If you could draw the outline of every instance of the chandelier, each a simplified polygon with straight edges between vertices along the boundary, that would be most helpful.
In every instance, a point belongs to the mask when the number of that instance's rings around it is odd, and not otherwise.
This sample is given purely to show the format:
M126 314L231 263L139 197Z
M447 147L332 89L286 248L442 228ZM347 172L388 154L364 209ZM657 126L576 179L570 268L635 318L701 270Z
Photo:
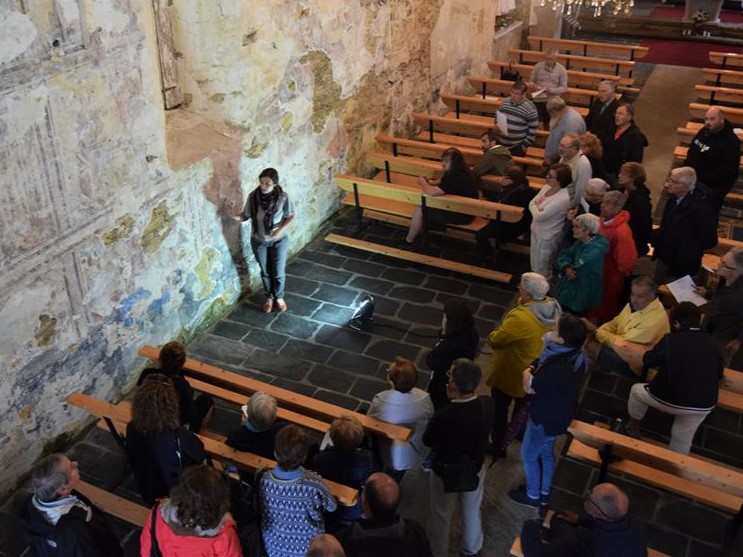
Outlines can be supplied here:
M588 13L594 17L600 17L603 15L610 15L629 14L631 9L634 5L634 0L541 0L540 7L550 6L553 11L560 11L563 17L571 21L577 21L578 16Z

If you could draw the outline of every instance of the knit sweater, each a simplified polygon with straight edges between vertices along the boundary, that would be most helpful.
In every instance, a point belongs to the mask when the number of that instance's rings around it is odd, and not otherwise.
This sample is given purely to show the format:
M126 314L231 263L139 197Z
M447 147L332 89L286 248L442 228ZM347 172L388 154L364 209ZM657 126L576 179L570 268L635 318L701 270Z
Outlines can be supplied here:
M535 106L529 99L524 99L521 103L517 104L513 103L511 97L506 97L499 107L498 112L506 116L508 127L508 134L500 139L500 143L507 147L521 146L524 150L531 145L535 139L538 126L538 114Z

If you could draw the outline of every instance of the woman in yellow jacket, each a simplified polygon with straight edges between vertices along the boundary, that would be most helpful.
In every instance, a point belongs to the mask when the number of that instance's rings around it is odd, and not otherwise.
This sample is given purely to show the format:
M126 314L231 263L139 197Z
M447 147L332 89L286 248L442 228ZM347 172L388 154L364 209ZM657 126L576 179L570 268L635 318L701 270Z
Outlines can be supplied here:
M560 314L559 303L546 295L549 290L549 283L542 275L532 272L522 274L519 286L519 296L516 306L507 313L502 320L500 326L491 332L486 341L493 350L492 362L487 383L490 387L495 406L495 414L491 437L492 441L491 453L496 457L505 457L506 446L505 437L507 429L509 407L514 400L513 416L517 414L525 397L522 378L523 370L538 357L543 347L542 336L552 329Z

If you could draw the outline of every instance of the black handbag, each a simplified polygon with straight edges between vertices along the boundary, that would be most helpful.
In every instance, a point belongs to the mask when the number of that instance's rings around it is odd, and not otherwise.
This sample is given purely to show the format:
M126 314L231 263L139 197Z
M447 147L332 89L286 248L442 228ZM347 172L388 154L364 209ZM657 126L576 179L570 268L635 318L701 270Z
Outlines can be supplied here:
M521 75L518 71L513 69L514 62L510 61L507 68L502 66L501 71L501 80L510 81L516 82L521 80Z
M469 455L463 454L457 455L445 455L435 458L432 470L442 480L445 492L450 493L468 492L476 490L479 484L479 479L478 474L480 470L476 463ZM486 418L485 404L479 399L482 413L480 426L478 432L478 441L482 436Z

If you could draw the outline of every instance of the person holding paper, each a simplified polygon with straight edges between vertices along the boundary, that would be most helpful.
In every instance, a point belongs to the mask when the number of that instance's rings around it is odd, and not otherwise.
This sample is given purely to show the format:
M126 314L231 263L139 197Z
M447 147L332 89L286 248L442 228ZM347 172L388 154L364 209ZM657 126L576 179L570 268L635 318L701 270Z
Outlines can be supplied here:
M630 435L639 436L640 425L649 406L674 416L669 449L684 454L689 453L695 432L717 403L719 384L724 368L722 359L712 336L700 327L701 316L699 308L690 302L682 302L672 309L670 315L672 330L652 349L643 355L643 364L648 367L659 367L659 371L650 383L635 383L631 389L628 404L628 412L631 419L625 430Z
M504 98L499 108L494 122L501 133L500 143L509 149L514 156L525 156L526 150L535 140L538 127L538 115L537 110L533 102L526 98L527 84L521 80L513 84L509 97ZM504 119L506 125L502 124Z
M544 125L544 130L550 130L550 125L549 116L547 111L546 102L551 98L561 96L567 89L567 72L564 66L556 61L559 51L556 49L548 49L544 54L544 60L536 64L532 71L530 79L527 83L532 92L533 98L539 115L539 119Z

